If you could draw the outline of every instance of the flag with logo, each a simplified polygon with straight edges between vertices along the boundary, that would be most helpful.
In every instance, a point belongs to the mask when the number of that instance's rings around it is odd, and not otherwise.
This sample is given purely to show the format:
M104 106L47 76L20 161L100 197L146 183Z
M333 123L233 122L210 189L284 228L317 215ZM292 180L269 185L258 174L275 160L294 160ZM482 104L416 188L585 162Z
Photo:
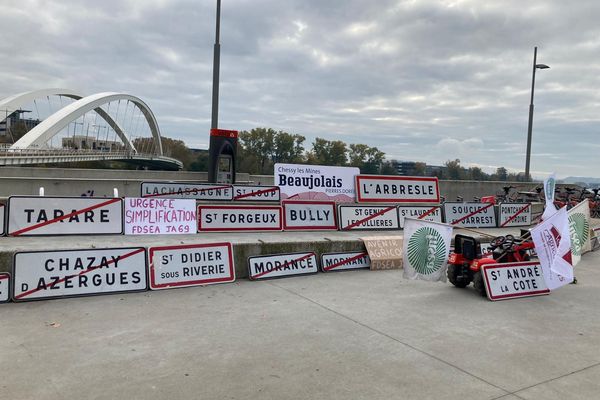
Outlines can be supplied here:
M404 228L403 255L403 274L405 278L412 279L418 279L432 281L446 281L446 272L453 227L450 225L410 218L406 218Z
M591 251L590 218L589 200L586 199L568 211L568 217L570 234L573 266L577 265L581 258L582 254Z
M547 219L554 214L557 210L554 204L555 191L556 183L556 174L552 173L549 177L544 180L544 186L545 204L544 211L542 215L542 221Z
M572 282L574 277L572 264L571 245L568 215L565 206L550 217L542 222L531 230L531 234L541 266L545 282L549 289L553 290Z

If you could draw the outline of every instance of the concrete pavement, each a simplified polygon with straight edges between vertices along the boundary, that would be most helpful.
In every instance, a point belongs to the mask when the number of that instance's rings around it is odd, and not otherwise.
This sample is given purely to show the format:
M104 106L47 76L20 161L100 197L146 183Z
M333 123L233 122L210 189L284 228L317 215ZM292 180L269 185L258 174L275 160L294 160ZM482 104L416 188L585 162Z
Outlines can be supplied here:
M576 272L579 282L545 296L492 303L477 296L472 288L457 289L448 284L404 280L401 271L350 271L259 282L241 281L231 284L150 292L0 305L0 357L3 374L0 390L1 399L447 399L592 399L600 394L600 268L600 252L585 255Z

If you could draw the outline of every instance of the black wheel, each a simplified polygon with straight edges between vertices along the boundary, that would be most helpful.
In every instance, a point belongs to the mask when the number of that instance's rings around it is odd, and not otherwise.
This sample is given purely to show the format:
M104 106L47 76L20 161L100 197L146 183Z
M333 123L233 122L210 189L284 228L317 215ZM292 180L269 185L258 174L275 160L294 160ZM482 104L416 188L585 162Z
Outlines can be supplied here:
M473 281L474 287L477 292L483 297L487 297L485 286L482 273L483 272L479 271L474 274Z
M449 264L447 270L447 276L449 281L456 287L460 288L464 288L470 283L469 279L465 279L464 276L459 278L459 276L461 273L461 266L453 264Z

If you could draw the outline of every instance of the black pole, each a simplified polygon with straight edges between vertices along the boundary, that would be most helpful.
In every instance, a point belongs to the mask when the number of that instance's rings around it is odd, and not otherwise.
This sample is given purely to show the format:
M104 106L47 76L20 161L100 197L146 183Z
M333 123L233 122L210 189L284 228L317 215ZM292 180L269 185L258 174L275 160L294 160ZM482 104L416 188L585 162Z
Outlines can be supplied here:
M216 29L214 49L213 68L212 102L211 129L218 129L218 117L219 95L219 83L220 61L220 22L221 0L217 0L216 21ZM215 183L217 177L216 171L217 163L213 160L209 160L208 181ZM215 150L210 148L212 144L212 139L209 148L209 158L212 158L213 151Z
M531 96L529 110L528 128L527 137L526 164L525 169L525 177L526 181L530 181L530 161L531 153L532 131L534 104L533 105L534 95L535 77L536 69L537 47L534 47L534 57L533 62L532 77Z

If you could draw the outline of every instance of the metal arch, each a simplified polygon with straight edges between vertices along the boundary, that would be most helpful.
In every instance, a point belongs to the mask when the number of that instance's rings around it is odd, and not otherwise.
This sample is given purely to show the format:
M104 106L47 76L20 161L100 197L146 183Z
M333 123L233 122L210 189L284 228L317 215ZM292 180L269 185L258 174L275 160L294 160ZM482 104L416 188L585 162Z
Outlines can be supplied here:
M69 89L54 88L53 88L20 93L0 100L0 122L3 122L12 112L16 111L26 104L38 99L49 96L64 96L76 100L81 100L84 96L77 92ZM93 109L101 118L105 120L108 124L117 134L127 148L135 154L137 151L120 126L109 114L100 107Z
M51 138L58 133L71 122L80 117L89 111L94 110L107 103L117 100L128 100L132 102L142 111L151 130L152 135L157 145L157 155L163 155L160 133L157 122L150 108L140 99L134 96L121 93L108 92L104 93L99 93L82 98L64 107L41 122L10 147L16 149L38 148L42 146Z

